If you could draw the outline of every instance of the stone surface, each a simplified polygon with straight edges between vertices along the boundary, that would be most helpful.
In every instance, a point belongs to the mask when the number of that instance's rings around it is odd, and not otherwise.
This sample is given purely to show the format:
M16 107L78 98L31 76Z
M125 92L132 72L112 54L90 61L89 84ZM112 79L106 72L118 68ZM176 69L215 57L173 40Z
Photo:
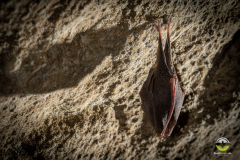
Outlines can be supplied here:
M231 143L229 159L237 159L240 155L239 115L240 87L240 37L240 5L236 0L170 1L85 1L66 0L34 1L26 0L18 1L1 1L0 8L0 133L0 159L169 159L217 159L221 158L214 155L215 148L214 144L216 140L222 136L228 138ZM162 17L171 17L175 18L170 30L173 60L183 87L186 91L186 96L177 125L170 137L158 138L153 129L147 121L140 106L141 102L138 94L151 66L155 63L158 35L153 23ZM163 41L166 39L166 24L162 29Z

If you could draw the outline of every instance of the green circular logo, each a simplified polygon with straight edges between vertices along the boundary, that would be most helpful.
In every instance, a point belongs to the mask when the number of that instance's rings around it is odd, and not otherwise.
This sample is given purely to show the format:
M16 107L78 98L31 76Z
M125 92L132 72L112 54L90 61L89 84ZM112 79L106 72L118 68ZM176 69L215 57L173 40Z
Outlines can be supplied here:
M219 151L223 152L228 150L230 146L229 143L230 143L227 138L222 137L220 138L215 142L216 146ZM222 147L221 145L216 145L218 144L224 144L226 145Z
M219 146L221 145L216 145L217 149L220 151L227 151L228 150L230 145L227 145L223 147Z

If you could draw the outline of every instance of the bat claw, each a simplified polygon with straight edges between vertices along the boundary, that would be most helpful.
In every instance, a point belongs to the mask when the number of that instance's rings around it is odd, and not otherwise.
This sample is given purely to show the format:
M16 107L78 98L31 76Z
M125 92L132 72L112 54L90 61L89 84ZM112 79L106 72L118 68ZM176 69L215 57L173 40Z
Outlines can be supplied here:
M172 17L173 18L168 18L167 21L168 24L173 23L174 23L174 18Z
M158 20L158 22L161 26L162 25L163 21L162 17L161 19Z
M157 22L155 22L156 27L157 26L160 25L161 26L163 22L163 21L162 17L161 19L157 20Z

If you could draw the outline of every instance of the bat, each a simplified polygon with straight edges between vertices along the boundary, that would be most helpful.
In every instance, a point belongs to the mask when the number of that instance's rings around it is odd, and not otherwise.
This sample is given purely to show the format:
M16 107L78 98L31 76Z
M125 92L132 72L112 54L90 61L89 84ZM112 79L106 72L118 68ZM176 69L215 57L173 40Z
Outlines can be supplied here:
M167 36L165 48L163 51L163 47L161 33L161 29L162 19L157 22L157 26L159 33L159 41L157 53L157 58L155 63L150 69L148 76L141 89L139 94L142 102L141 106L148 120L156 132L158 137L162 137L165 135L170 136L177 122L180 113L184 98L185 94L185 90L181 86L179 83L177 74L172 61L171 49L169 31L170 27L170 23L174 20L172 18L167 20L168 25L167 30Z

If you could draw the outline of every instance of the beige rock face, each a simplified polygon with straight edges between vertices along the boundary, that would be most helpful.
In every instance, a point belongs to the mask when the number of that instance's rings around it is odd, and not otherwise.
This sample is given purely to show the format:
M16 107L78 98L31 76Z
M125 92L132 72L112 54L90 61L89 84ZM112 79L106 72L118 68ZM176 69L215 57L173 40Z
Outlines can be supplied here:
M30 0L1 1L0 16L0 140L0 159L165 159L220 159L212 153L216 151L214 143L219 137L227 137L231 143L229 159L237 159L240 155L240 136L239 132L240 112L239 104L240 98L240 31L240 4L234 0L222 1L218 0L188 1L106 1L100 1L52 0L48 1L40 0L34 2ZM177 125L170 137L158 138L142 112L139 94L140 89L148 74L150 67L155 63L158 35L154 22L163 17L176 17L170 30L173 60L183 87L187 92ZM163 41L166 39L166 24L162 29Z

